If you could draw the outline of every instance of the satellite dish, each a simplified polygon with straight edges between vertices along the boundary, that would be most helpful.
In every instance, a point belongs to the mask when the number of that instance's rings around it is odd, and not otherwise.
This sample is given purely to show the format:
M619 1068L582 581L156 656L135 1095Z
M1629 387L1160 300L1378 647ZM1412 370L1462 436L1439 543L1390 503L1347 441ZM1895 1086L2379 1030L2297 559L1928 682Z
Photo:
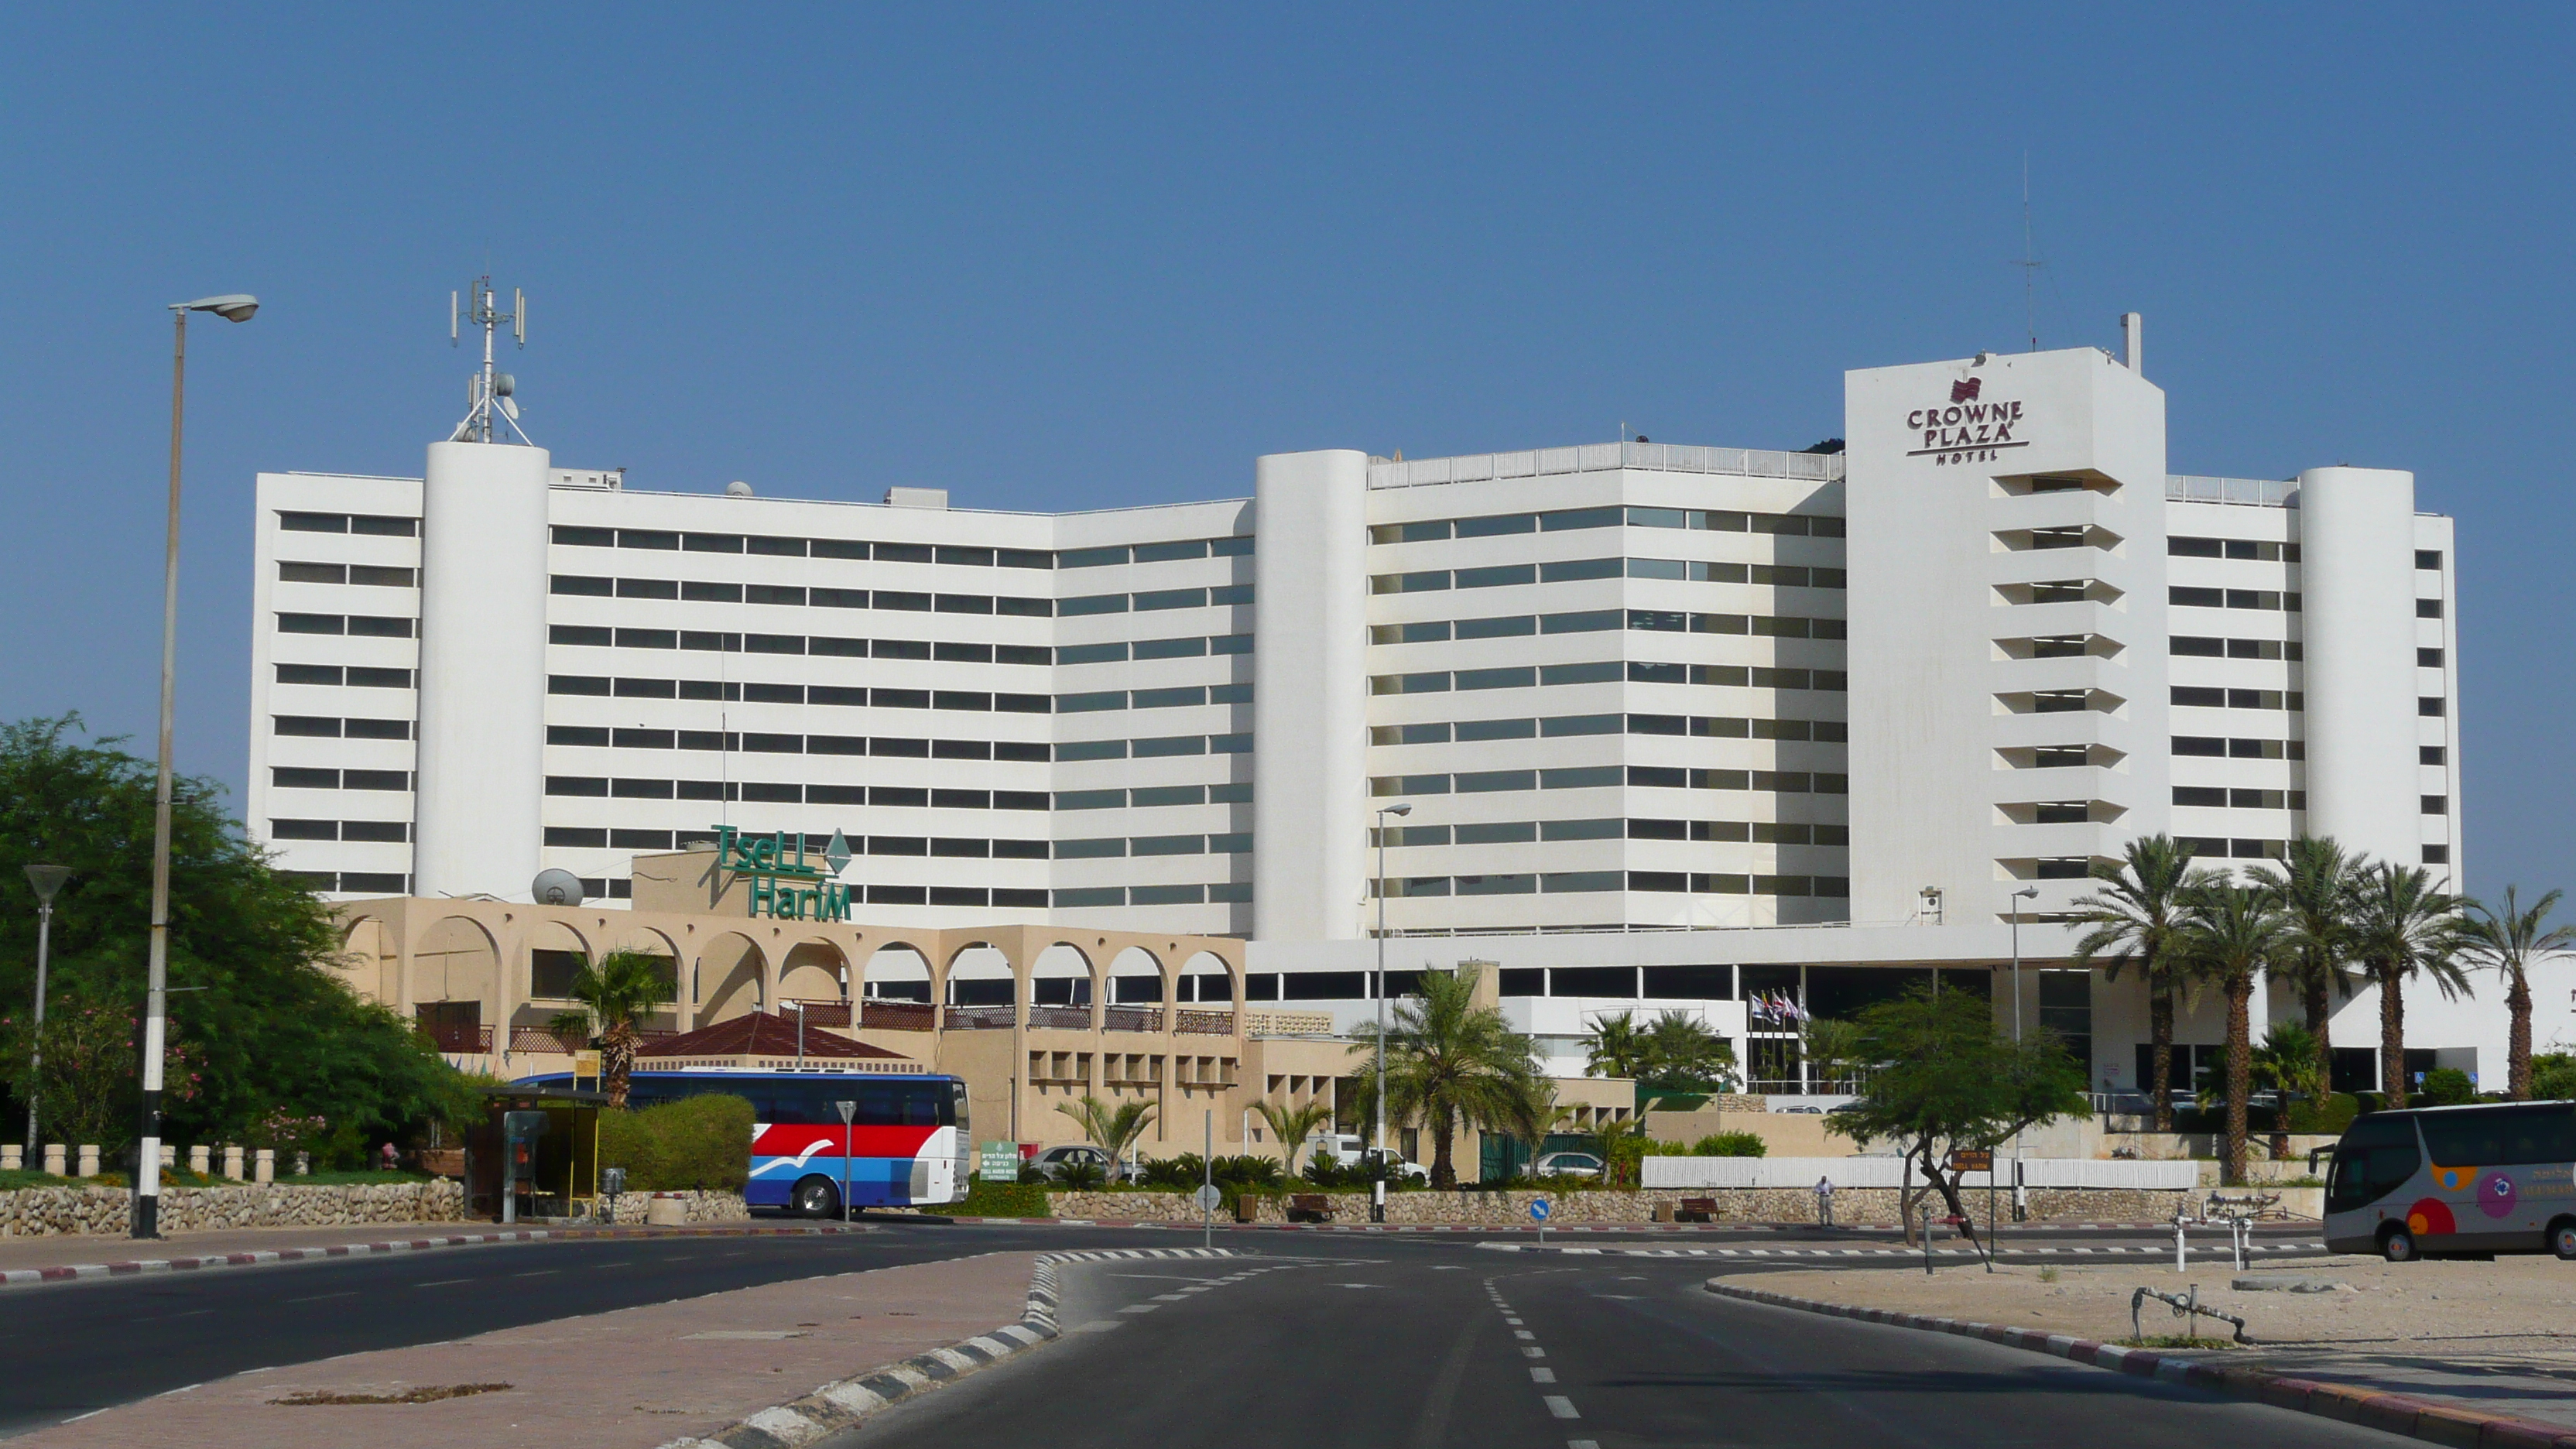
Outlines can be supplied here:
M532 900L537 903L561 906L580 906L585 899L581 880L571 872L558 868L550 868L541 871L534 879L531 889Z
M727 484L724 491L727 497L746 498L754 496L754 491L751 485L745 481L737 480Z

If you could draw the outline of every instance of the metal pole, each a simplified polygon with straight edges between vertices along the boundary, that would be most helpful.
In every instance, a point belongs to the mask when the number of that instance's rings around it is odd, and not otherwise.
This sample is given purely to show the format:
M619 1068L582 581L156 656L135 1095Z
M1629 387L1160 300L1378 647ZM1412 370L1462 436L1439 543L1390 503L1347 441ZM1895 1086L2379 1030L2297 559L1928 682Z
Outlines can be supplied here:
M1375 1076L1373 1146L1376 1154L1375 1179L1372 1183L1372 1222L1385 1221L1386 1169L1386 984L1385 980L1386 890L1385 860L1386 844L1385 809L1377 811L1378 845L1376 964L1374 990L1377 1032L1374 1071Z
M1213 1108L1205 1110L1203 1126L1204 1130L1203 1149L1203 1191L1213 1185L1212 1166L1212 1154L1213 1140L1212 1132ZM1202 1202L1203 1224L1203 1247L1212 1249L1212 1208Z
M147 967L147 1014L142 1048L139 1146L129 1237L139 1240L157 1239L160 1125L166 1019L167 953L172 813L174 710L186 322L186 310L174 310L174 358L172 423L165 542L165 582L150 915Z
M47 987L50 925L52 906L49 894L40 904L40 929L37 955L29 1085L24 1160L30 1169L40 1166L38 1139L39 1131L39 1101L41 1093L41 1045Z

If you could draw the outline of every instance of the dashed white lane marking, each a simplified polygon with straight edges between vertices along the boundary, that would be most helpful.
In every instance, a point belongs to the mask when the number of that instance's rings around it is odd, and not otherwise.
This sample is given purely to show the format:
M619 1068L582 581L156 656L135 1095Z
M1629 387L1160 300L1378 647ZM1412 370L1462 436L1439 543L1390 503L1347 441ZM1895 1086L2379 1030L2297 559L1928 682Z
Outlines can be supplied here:
M1572 1439L1567 1442L1567 1449L1600 1449L1596 1441L1585 1439Z
M1543 1367L1531 1367L1529 1371L1533 1383L1551 1384L1556 1381L1555 1373L1551 1368Z
M1173 1302L1186 1301L1186 1295L1182 1293L1168 1293L1154 1296L1156 1302Z
M1525 1341L1534 1341L1535 1337L1534 1333L1524 1329L1514 1330L1514 1338Z
M1534 1346L1524 1346L1521 1351L1525 1357L1534 1358L1541 1358L1546 1356L1546 1351L1542 1348Z
M1158 1310L1161 1305L1157 1303L1145 1303L1126 1306L1117 1311L1126 1314L1134 1314L1149 1313Z
M1560 1395L1550 1395L1542 1397L1544 1402L1554 1417L1568 1420L1581 1418L1579 1413L1568 1397Z

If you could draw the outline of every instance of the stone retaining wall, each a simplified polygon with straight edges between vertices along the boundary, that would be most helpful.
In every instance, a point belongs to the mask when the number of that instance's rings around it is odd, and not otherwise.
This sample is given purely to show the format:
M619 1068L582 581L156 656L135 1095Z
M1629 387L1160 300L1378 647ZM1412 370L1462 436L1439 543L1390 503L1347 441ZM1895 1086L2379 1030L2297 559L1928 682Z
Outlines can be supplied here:
M461 1186L452 1180L439 1179L425 1182L346 1185L269 1185L202 1188L163 1186L157 1222L164 1233L259 1227L326 1226L461 1220ZM0 1237L127 1233L130 1225L131 1195L127 1189L114 1187L41 1187L0 1192Z
M750 1215L744 1197L738 1192L688 1191L668 1195L687 1199L689 1223L747 1221ZM607 1220L621 1225L646 1223L649 1203L656 1194L649 1192L628 1192L615 1199L614 1215ZM605 1209L608 1199L599 1199L600 1206Z
M1677 1206L1682 1196L1714 1198L1717 1222L1807 1222L1815 1217L1815 1197L1805 1189L1749 1189L1541 1192L1521 1190L1449 1192L1415 1191L1389 1194L1386 1221L1396 1224L1476 1224L1498 1226L1529 1226L1528 1205L1534 1197L1547 1196L1551 1203L1550 1224L1640 1223L1652 1220L1656 1206ZM2029 1196L2033 1221L2165 1221L2195 1197L2184 1191L2032 1189ZM1187 1195L1172 1193L1050 1192L1047 1196L1056 1217L1198 1222L1200 1214ZM1894 1224L1899 1194L1895 1189L1846 1189L1835 1195L1836 1221L1846 1224ZM1334 1222L1356 1223L1367 1219L1368 1195L1363 1192L1329 1192ZM1285 1222L1285 1198L1260 1200L1258 1221ZM1964 1195L1972 1216L1986 1217L1982 1191ZM1997 1194L1998 1213L2009 1211L2007 1196Z

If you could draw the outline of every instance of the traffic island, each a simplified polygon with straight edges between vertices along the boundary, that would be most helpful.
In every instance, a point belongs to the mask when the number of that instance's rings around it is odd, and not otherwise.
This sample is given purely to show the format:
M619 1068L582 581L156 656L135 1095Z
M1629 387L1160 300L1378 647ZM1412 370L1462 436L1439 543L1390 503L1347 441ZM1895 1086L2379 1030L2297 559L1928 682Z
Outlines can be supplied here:
M1707 1288L1720 1296L1910 1328L1967 1335L2110 1369L2351 1421L2452 1445L2576 1445L2576 1400L2563 1328L2568 1269L2553 1259L2534 1257L2386 1264L2374 1259L2339 1257L2236 1272L2222 1253L2202 1255L2180 1274L2169 1261L2063 1268L1947 1262L1937 1271L1778 1271L1709 1278ZM2181 1317L2163 1301L2136 1298L2141 1287L2195 1298L2199 1305L2245 1320L2247 1345L2233 1345L2225 1322Z

